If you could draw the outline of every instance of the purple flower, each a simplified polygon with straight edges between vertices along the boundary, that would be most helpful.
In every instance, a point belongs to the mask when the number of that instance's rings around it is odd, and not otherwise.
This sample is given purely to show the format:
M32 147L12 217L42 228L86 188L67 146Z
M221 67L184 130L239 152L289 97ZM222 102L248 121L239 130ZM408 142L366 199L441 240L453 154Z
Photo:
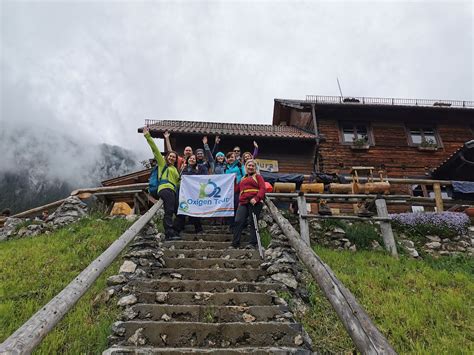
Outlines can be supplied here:
M436 233L444 235L462 235L467 234L468 228L470 224L470 219L466 214L454 212L418 212L416 213L409 213L391 214L389 215L396 227L406 228L410 228L418 230L422 230L428 233Z

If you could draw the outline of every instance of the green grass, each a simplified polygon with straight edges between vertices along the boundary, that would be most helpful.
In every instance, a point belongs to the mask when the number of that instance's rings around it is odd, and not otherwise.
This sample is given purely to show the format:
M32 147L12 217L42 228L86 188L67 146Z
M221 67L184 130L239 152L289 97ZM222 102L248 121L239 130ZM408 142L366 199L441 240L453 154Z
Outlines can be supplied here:
M348 287L395 349L400 353L428 353L432 354L449 353L457 354L466 353L474 353L474 305L472 298L474 291L474 262L472 258L448 258L419 261L403 257L397 260L381 252L362 251L355 253L316 248L316 252L333 270L341 281ZM325 298L317 285L311 283L308 287L311 297L311 311L301 319L313 340L316 351L341 353L354 350L353 344L329 303Z
M87 218L49 234L28 238L11 240L0 243L0 343L4 340L58 293L127 229L130 223L122 219L106 221ZM106 286L106 278L118 271L119 261L115 261L104 273L66 316L44 340L36 350L36 354L48 354L67 353L71 354L90 353L99 353L107 347L107 337L110 332L110 325L117 319L118 310L113 299L108 306L102 303L94 304L93 300Z

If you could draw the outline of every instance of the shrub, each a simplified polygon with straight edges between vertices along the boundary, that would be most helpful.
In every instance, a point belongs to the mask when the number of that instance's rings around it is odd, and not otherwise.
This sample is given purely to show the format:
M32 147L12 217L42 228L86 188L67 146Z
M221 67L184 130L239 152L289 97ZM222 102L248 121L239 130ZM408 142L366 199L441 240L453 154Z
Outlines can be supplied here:
M463 213L449 212L420 212L418 213L409 213L391 214L390 217L395 228L404 232L413 233L424 235L433 234L445 237L453 237L457 235L466 235L470 224L469 217Z
M372 249L372 242L376 241L380 244L382 243L382 239L378 232L372 224L364 223L354 223L353 225L347 226L345 230L346 234L346 238L350 240L358 249Z

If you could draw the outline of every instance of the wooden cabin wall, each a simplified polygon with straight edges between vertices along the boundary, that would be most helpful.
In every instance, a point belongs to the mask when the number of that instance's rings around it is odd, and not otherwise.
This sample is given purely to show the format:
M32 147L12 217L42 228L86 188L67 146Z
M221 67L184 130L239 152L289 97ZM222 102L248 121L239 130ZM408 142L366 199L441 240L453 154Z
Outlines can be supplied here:
M259 153L257 158L263 159L278 160L279 173L293 173L310 174L313 170L315 142L311 141L292 140L288 139L260 138L256 138L259 148ZM222 136L219 150L225 154L233 149L237 144L241 149L241 153L248 151L253 153L253 139L248 138L228 137ZM185 146L189 145L194 149L203 147L202 140L202 136L188 135L181 135L173 138L171 142L173 147L181 155ZM213 148L215 137L209 136L209 145L211 149Z
M436 125L443 146L436 151L421 151L416 148L408 145L408 135L404 123L396 122L370 122L374 141L374 145L368 150L352 150L349 145L344 145L341 140L338 120L325 119L318 122L320 131L327 138L321 144L320 153L322 157L321 163L325 172L348 173L351 167L359 165L366 166L373 166L377 169L384 166L389 176L395 177L423 176L428 172L439 165L467 141L473 138L469 126L461 122L443 122Z

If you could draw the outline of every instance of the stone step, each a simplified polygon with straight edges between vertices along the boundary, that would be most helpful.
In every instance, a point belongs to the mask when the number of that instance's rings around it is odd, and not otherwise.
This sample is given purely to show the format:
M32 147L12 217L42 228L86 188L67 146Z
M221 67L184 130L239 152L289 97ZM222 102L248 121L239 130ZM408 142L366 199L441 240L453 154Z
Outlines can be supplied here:
M224 234L217 232L212 232L204 234L185 233L181 233L180 235L183 240L192 241L202 241L227 242L231 242L233 236L230 234Z
M225 306L203 305L173 305L151 304L136 304L131 307L133 311L137 313L135 320L139 319L144 320L160 321L168 319L168 321L219 323L230 322L254 321L258 322L267 321L293 321L292 314L288 312L288 307L283 305L265 306L258 305L256 306ZM255 317L249 319L248 315Z
M177 269L169 268L151 268L152 277L160 277L164 280L180 279L187 280L204 280L227 281L244 281L248 282L253 281L264 281L266 274L265 270L249 269L203 269L181 268Z
M206 258L206 259L213 258L224 258L228 256L232 259L256 259L261 260L259 254L257 250L241 249L218 249L220 250L205 249L183 250L184 249L176 250L171 250L167 249L169 250L164 250L164 256L171 258L176 258L180 257L201 259Z
M250 269L256 269L260 267L261 261L256 259L247 260L237 259L209 258L204 260L200 259L192 258L164 258L165 263L168 268L184 268L207 269L211 268L216 269L220 269L224 268L233 269L239 268Z
M169 249L185 249L189 250L196 249L214 249L212 250L221 249L226 249L230 247L231 243L229 242L223 242L201 241L174 240L176 241L165 241L162 246Z
M220 293L202 292L137 292L136 295L139 303L147 303L151 304L158 303L170 305L218 305L241 306L245 306L264 305L269 306L274 305L275 297L262 293L240 292L224 292Z
M106 350L101 354L106 355L129 355L133 354L140 355L156 355L179 354L211 354L215 355L238 354L267 355L265 354L282 355L306 355L313 354L312 351L299 348L285 347L274 347L270 346L266 347L256 347L222 348L176 348L141 347L129 346L115 346Z
M124 345L133 345L129 339L143 338L144 345L166 347L200 347L204 348L231 347L291 346L300 345L302 340L302 326L298 323L262 322L244 323L246 322L230 323L177 322L131 321L114 323L113 330L115 337L125 340Z
M133 290L170 292L168 291L181 292L185 291L190 292L227 292L231 291L236 292L265 292L269 290L276 290L274 291L284 290L285 287L279 283L267 283L261 282L257 283L253 282L238 282L220 281L172 280L171 281L144 279L139 278L130 281L130 285Z

